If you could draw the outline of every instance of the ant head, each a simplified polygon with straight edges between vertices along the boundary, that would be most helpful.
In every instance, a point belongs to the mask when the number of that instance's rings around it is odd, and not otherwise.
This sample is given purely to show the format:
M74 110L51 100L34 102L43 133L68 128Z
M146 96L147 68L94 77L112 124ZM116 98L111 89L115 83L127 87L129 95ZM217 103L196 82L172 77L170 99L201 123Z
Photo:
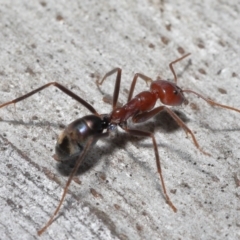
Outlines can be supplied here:
M163 104L171 106L178 106L182 104L182 103L187 104L188 102L184 96L182 89L175 84L175 83L164 80L157 80L151 83L151 91L156 94L157 94L158 97Z

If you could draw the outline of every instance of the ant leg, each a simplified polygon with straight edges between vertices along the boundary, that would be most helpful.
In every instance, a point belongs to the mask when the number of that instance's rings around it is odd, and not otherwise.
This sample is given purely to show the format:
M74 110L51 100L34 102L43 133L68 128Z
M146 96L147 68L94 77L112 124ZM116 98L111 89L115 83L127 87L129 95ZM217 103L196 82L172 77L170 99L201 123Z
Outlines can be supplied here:
M196 139L194 134L180 118L170 109L165 106L160 106L150 111L141 113L136 115L132 117L132 119L134 123L138 123L146 121L151 118L157 114L162 111L166 111L175 121L185 132L187 135L190 134L192 138L194 144L202 153L206 155L211 156L210 154L202 150L197 140Z
M177 59L169 64L169 67L172 72L174 76L174 80L177 85L177 76L174 70L173 65L174 64L180 61L190 55L192 53L187 53L189 54L186 54L180 58Z
M102 79L101 81L96 81L97 85L102 85L103 81L110 76L117 72L116 80L113 94L113 98L112 105L113 109L115 109L117 104L119 94L121 79L121 72L122 72L121 68L114 68L114 69L107 73L105 75Z
M56 87L66 94L74 99L79 102L91 112L96 115L99 115L95 109L88 103L80 97L76 95L76 94L69 90L67 88L60 84L56 82L50 82L50 83L43 85L43 86L36 89L20 97L13 100L0 105L0 109L1 108L5 106L12 104L14 104L23 100L29 97L46 88L52 85Z
M90 148L95 142L101 138L109 136L109 132L105 132L89 139L86 144L82 152L78 158L74 167L72 171L64 188L64 190L62 194L62 196L56 209L53 214L43 228L42 228L37 232L39 236L44 232L45 232L47 228L51 225L54 220L55 217L59 211L62 205L67 193L69 187L73 179L83 160L88 152Z
M61 206L62 206L64 200L67 193L67 191L73 178L82 162L88 151L93 141L93 139L90 139L87 143L81 154L78 159L75 166L72 171L69 177L63 192L62 196L56 209L53 214L50 218L49 220L43 228L38 231L38 235L40 236L52 223L55 217L59 211Z
M125 131L132 135L147 137L151 137L154 148L155 156L157 167L157 168L159 175L161 183L163 190L163 192L165 196L166 201L171 208L172 208L174 212L177 212L177 210L176 208L171 201L167 193L163 176L162 172L160 159L157 144L155 138L153 134L153 133L138 130L128 129L127 127L121 126Z
M136 73L134 76L134 78L133 78L129 93L128 100L127 99L128 103L132 98L132 97L136 83L137 79L139 78L143 79L146 83L147 84L149 82L153 82L153 80L145 75L144 75L140 73Z
M206 98L200 94L194 91L190 90L183 90L183 92L192 93L196 95L204 100L209 104L212 106L216 106L224 108L238 112L240 112L240 110L236 108L221 104L218 103Z

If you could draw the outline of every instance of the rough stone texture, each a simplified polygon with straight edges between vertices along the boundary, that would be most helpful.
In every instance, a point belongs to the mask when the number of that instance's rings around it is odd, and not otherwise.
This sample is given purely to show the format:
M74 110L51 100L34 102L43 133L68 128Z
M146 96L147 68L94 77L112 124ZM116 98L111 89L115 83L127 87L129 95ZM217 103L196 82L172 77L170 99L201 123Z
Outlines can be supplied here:
M191 1L147 1L143 0L135 1L25 1L0 0L0 103L6 102L50 81L58 81L92 104L101 113L109 113L111 106L102 101L104 95L111 96L114 84L114 77L107 80L99 90L94 82L115 67L122 67L123 73L119 103L126 103L127 93L134 73L141 72L153 78L160 76L166 79L173 79L167 64L179 57L184 53L191 52L191 56L175 65L181 87L195 90L216 101L239 108L240 24L240 5L217 0ZM120 131L117 138L101 141L92 149L82 170L77 176L79 180L72 183L64 205L58 217L41 238L43 239L240 239L240 188L239 184L240 174L239 158L240 114L236 112L213 108L193 95L189 95L190 104L176 109L187 124L194 132L202 148L211 154L210 158L196 149L191 140L171 119L167 114L161 114L139 127L155 132L167 187L170 197L178 209L177 214L173 212L165 202L156 170L153 148L150 139L140 139L129 136ZM50 87L30 98L13 106L0 109L0 210L0 227L1 239L37 239L36 230L44 225L57 205L67 179L67 174L53 159L55 140L63 126L80 117L90 113L82 106L54 88ZM148 89L143 81L138 82L135 93Z

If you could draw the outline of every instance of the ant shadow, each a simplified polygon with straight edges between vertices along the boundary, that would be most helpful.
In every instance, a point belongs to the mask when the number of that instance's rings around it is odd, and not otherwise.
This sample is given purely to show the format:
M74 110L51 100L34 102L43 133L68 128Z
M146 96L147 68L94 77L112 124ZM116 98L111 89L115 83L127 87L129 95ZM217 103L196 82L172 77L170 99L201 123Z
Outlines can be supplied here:
M44 128L45 127L59 128L64 129L65 127L65 126L60 124L54 123L52 123L48 121L40 121L42 122L36 121L31 121L25 122L21 120L2 120L0 117L0 122L3 122L18 126L19 125L31 126L40 127Z
M82 175L83 174L91 169L98 164L99 160L99 156L110 154L113 152L114 152L114 148L110 147L106 149L98 146L97 144L94 144L88 152L80 166L77 171L76 176ZM64 176L69 176L71 173L74 167L77 160L78 156L74 158L65 162L57 162L57 172Z
M140 142L144 138L149 138L147 137L139 137L123 132L116 132L117 136L109 141L108 138L100 140L105 142L104 146L99 147L97 144L91 147L91 150L87 154L76 174L77 175L81 175L93 168L98 164L100 155L101 159L104 155L110 155L114 153L115 149L125 149L126 144L130 141L133 142ZM178 124L175 121L168 113L163 111L153 118L154 122L149 122L138 124L143 126L141 126L141 130L152 132L158 131L160 128L164 130L164 133L172 133L180 128ZM65 162L57 162L57 169L60 174L64 176L69 176L71 173L77 159L77 157ZM185 114L179 111L174 111L183 122L185 123L189 121ZM152 144L147 144L146 148L147 147L151 147L153 148ZM139 129L139 126L134 128L135 129Z
M113 139L106 138L101 140L105 144L101 146L96 145L91 147L90 151L87 154L79 168L75 176L80 176L85 173L89 171L99 164L100 160L105 162L102 166L102 171L107 172L110 165L109 163L111 160L109 156L113 154L116 149L125 149L128 142L137 143L138 147L154 149L152 143L139 143L144 139L124 132L116 132L117 136ZM151 132L155 132L160 131L166 134L172 133L178 130L180 127L175 121L166 111L161 112L152 119L152 121L148 121L144 123L139 124L135 124L134 128L143 130ZM182 152L172 146L161 144L158 143L158 147L165 148L179 156L182 160L186 162L191 163L191 168L195 169L196 171L201 172L212 179L218 178L213 172L204 170L200 165L196 164L195 160L189 156L186 159L186 153ZM32 121L28 122L16 121L5 121L0 118L0 122L4 121L16 125L37 126L42 127L46 126L50 126L58 128L62 128L64 126L46 121L37 123ZM71 161L67 163L57 163L56 168L57 172L61 175L67 177L71 174L75 163ZM149 174L152 171L147 161L139 161L138 157L126 150L127 155L132 159L132 163L137 165L145 172ZM182 112L178 110L173 110L176 115L185 123L189 121L186 115ZM164 196L161 185L160 186L158 182L154 182L155 189L159 191L163 197ZM75 198L79 198L76 195Z
M103 156L113 155L115 150L120 148L124 149L128 142L137 142L140 147L153 148L152 143L139 143L144 137L139 137L123 132L116 132L117 136L113 139L109 140L108 138L100 140L106 143L101 147L97 145L91 147L90 151L87 154L77 172L77 176L81 175L95 167L99 163L100 157L106 159L105 167L107 170L108 166L109 160ZM175 121L167 112L163 111L154 117L153 120L138 124L134 124L134 129L140 129L146 131L152 132L156 132L160 131L165 134L173 133L173 132L177 131L180 127ZM39 122L35 121L31 121L27 122L12 120L4 120L0 119L0 122L6 122L10 124L17 125L33 126L42 127L52 127L58 129L63 129L64 126L56 123L52 123L48 121ZM59 174L66 176L70 175L77 159L73 160L66 163L57 162L56 168ZM185 114L181 111L177 110L173 110L176 115L185 123L189 122L189 120ZM177 156L184 154L175 149L171 146L166 146L158 144L158 147L165 147L170 149L170 151L176 151ZM214 129L208 126L208 129L215 131L238 131L235 129L223 129L225 130ZM147 170L149 168L145 164L138 162L142 167ZM134 156L130 154L136 163L139 161ZM194 160L193 159L187 160L191 162ZM203 171L195 165L193 166L197 167L201 171Z

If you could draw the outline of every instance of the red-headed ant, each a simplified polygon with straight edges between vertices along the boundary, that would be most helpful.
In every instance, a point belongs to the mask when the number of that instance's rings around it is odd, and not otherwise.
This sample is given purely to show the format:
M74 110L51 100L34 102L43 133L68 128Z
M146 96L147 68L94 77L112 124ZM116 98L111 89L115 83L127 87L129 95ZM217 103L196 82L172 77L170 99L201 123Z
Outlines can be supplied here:
M73 159L77 159L75 165L69 177L58 205L54 213L44 227L37 232L39 236L51 225L63 202L70 184L90 148L94 144L100 139L109 136L111 132L116 130L117 126L121 127L124 131L132 135L143 137L151 137L154 149L157 168L166 201L175 213L177 210L171 201L167 193L162 173L159 154L157 144L153 133L145 131L132 129L128 128L127 122L130 117L134 124L146 121L162 111L166 111L187 134L190 134L194 144L200 151L207 155L200 147L196 139L194 134L178 116L170 109L166 106L177 106L188 103L183 93L192 93L203 99L212 106L216 106L240 112L240 110L235 108L217 103L204 97L200 94L188 89L184 90L177 86L177 77L173 65L190 55L189 53L168 64L174 76L174 82L159 79L155 81L143 74L136 73L132 81L127 102L123 107L117 107L118 98L121 80L121 68L116 68L106 74L101 81L97 81L98 86L102 84L106 78L116 73L117 74L113 96L112 107L112 111L108 114L100 114L88 103L80 97L57 82L51 82L16 99L0 105L0 109L8 105L17 103L52 85L56 87L80 103L89 110L92 114L88 115L76 120L69 124L58 138L56 148L55 159L61 162L65 162ZM149 91L144 91L132 98L136 82L140 78L151 83ZM155 104L158 99L165 105L154 108Z

